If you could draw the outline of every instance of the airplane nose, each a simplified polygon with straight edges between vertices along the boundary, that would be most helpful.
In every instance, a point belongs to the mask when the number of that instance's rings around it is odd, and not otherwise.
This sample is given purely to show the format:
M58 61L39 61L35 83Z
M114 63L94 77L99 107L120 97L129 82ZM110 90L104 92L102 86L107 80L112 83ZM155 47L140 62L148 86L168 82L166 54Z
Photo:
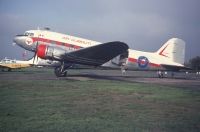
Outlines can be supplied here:
M13 40L14 43L21 47L24 47L25 46L25 42L23 36L16 35Z
M32 39L26 36L22 35L16 35L13 40L13 42L17 44L19 46L27 50L34 51L35 50L35 46Z
M17 44L19 40L18 37L14 37L13 42Z
M21 45L23 42L22 43L22 38L19 36L15 36L13 40L13 42L17 44L17 45Z

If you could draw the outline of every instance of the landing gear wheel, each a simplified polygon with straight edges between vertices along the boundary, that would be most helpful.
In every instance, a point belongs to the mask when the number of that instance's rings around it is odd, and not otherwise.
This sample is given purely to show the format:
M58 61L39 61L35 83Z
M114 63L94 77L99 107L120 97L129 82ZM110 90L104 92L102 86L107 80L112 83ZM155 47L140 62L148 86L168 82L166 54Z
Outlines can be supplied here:
M66 77L67 75L67 71L62 71L62 68L60 67L56 67L54 71L55 75L58 77Z

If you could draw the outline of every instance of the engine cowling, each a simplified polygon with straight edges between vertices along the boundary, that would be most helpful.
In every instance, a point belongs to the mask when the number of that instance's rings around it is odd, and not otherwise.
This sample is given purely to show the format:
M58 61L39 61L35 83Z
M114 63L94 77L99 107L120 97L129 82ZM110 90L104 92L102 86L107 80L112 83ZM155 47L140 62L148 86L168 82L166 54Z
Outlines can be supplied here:
M44 44L40 44L39 46L38 44L37 52L37 56L43 59L50 59L59 60L63 59L61 58L63 54L64 55L65 54L65 50L57 47L49 46L48 46Z
M43 44L40 44L37 48L37 56L43 59L45 59L46 55L47 46Z

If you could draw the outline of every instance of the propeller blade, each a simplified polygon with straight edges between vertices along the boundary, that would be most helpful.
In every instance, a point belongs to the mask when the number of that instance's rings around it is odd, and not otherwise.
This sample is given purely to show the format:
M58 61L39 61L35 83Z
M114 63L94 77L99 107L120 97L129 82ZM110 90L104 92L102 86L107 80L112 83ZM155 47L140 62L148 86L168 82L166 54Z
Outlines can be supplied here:
M38 45L38 41L37 40L36 47L36 48L34 56L33 63L35 63L35 59L37 54Z

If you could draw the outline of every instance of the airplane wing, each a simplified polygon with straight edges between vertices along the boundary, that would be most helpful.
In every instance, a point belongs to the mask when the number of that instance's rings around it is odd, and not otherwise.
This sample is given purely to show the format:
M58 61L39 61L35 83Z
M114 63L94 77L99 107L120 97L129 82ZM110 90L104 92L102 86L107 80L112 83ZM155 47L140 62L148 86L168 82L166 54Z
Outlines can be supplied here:
M103 64L107 62L118 55L123 53L127 51L129 47L128 46L128 45L122 42L115 41L117 42L110 42L97 45L91 47L85 48L71 52L67 53L66 52L64 56L61 57L65 60L63 61L69 62L82 64L87 65L91 65L98 66Z
M0 68L10 68L10 67L3 64L0 64Z
M161 66L169 70L173 71L186 70L193 70L191 68L183 66L179 66L171 65L161 64Z

